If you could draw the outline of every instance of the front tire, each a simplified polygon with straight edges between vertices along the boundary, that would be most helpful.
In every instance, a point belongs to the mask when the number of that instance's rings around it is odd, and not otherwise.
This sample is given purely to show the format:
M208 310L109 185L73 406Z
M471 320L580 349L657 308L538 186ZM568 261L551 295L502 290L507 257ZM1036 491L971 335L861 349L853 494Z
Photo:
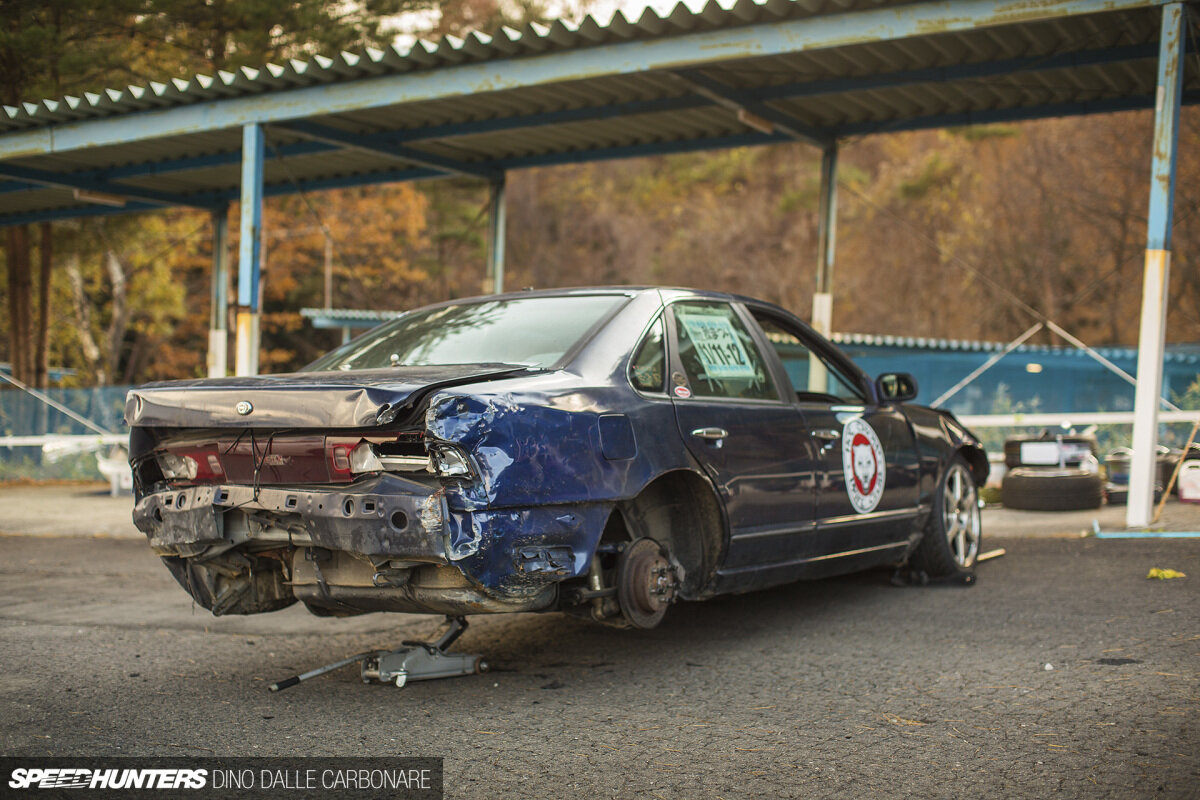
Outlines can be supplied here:
M940 481L925 532L911 559L912 568L933 577L952 577L972 573L978 556L981 539L981 514L978 502L978 492L973 474L962 456L955 456L949 463Z

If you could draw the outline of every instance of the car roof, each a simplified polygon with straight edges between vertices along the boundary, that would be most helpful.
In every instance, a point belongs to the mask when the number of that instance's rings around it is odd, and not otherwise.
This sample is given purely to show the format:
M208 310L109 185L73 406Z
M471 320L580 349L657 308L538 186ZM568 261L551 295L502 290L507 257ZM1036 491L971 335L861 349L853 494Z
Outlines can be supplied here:
M632 296L650 293L660 293L677 296L688 296L729 301L747 302L781 308L761 299L723 292L676 286L619 285L565 287L539 290L532 288L498 294L481 295L458 298L421 307L429 307L534 297L564 297L594 294L607 294Z
M746 295L676 286L623 285L597 285L593 286L564 287L538 290L530 288L498 294L480 295L453 299L414 308L409 311L499 300L508 300L535 297L564 297L603 294L634 296L653 293L658 294L668 301L691 297L703 299L745 303L773 310L804 324L804 320L795 313L777 304Z

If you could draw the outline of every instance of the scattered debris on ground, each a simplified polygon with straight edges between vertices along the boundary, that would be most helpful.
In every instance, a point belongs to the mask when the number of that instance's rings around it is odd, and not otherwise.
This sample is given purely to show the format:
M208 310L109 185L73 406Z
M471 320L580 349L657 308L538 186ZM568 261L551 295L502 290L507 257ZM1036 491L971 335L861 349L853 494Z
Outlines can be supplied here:
M1186 577L1186 574L1172 569L1166 569L1155 567L1150 569L1146 579L1152 579L1165 580Z

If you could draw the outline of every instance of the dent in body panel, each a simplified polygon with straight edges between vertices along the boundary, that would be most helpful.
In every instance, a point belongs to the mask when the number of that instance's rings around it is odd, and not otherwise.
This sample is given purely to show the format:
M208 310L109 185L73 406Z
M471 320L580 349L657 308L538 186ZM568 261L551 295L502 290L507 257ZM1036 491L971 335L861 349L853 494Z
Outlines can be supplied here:
M514 509L451 511L448 520L451 558L468 577L499 597L510 599L532 597L542 592L550 584L585 575L615 502L602 502L577 505L551 505Z
M446 481L448 556L473 580L504 597L525 596L549 583L585 575L596 546L617 503L633 498L658 475L690 464L681 440L660 435L663 430L675 431L674 414L670 401L648 402L624 385L622 360L620 381L606 386L580 387L576 376L546 375L524 379L519 390L501 384L459 387L432 395L425 417L427 442L455 445L469 457L476 475L473 479ZM549 563L555 568L532 568Z
M441 394L434 397L425 416L428 441L455 444L471 457L478 480L455 482L446 490L451 509L471 510L578 503L617 499L625 496L630 486L649 479L645 464L629 458L611 459L604 456L599 420L605 407L585 392L575 391L560 396L508 393L484 394Z
M502 379L528 373L524 367L499 364L475 364L430 367L403 367L350 372L304 373L162 382L144 385L128 392L124 419L132 427L201 428L217 426L232 428L367 428L388 424L428 392L452 385ZM250 400L252 410L242 414L236 410L240 402Z

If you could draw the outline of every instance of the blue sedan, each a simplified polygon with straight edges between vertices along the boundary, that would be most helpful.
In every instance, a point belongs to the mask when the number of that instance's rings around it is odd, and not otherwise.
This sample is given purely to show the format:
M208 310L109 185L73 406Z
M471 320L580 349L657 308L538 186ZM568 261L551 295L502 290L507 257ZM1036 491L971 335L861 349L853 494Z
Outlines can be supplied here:
M969 577L980 549L979 487L987 476L988 462L979 441L949 413L910 404L917 391L910 375L891 373L872 380L809 326L781 307L746 297L679 289L613 287L518 293L443 303L411 311L357 338L294 374L154 383L130 392L126 409L136 493L134 520L182 586L214 614L267 612L301 601L316 615L348 615L376 611L464 614L562 610L623 627L653 628L675 600L697 600L885 565L903 566L932 577Z

